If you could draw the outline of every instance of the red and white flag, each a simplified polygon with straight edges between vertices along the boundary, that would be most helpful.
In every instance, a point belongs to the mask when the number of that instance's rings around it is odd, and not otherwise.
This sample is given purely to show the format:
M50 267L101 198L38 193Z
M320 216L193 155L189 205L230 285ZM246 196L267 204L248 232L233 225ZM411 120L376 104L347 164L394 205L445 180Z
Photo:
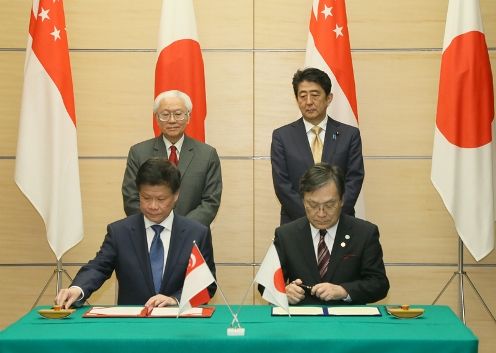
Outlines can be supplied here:
M200 46L198 40L193 0L163 0L157 50L157 59L155 73L155 98L164 91L173 90L178 90L188 94L192 101L193 108L190 120L185 131L188 136L203 142L205 141L205 130L204 123L206 116L206 100L204 70L204 65ZM156 136L160 135L160 130L154 118L153 120L154 131Z
M284 308L288 313L289 306L285 288L285 282L277 251L273 243L272 243L268 250L266 255L260 266L260 267L255 277L255 282L265 287L262 297L272 304Z
M478 261L490 253L494 248L494 162L493 124L494 114L494 98L491 68L482 23L478 0L449 0L441 65L436 122L432 160L431 179L453 219L459 236L474 258Z
M78 162L76 120L71 72L66 28L62 1L44 0L34 0L31 14L24 72L24 79L16 159L15 179L18 186L35 208L44 220L48 241L58 261L65 252L78 243L83 238L83 223Z
M186 273L179 305L179 314L187 310L209 302L210 296L207 287L212 283L216 281L203 257L198 247L195 242L192 248L189 262Z
M332 85L333 100L328 109L328 115L340 122L353 126L358 127L358 114L354 75L347 22L345 0L314 0L310 16L310 22L305 61L305 67L315 67L327 73L331 79ZM361 193L355 206L357 217L364 218L365 210L363 197Z

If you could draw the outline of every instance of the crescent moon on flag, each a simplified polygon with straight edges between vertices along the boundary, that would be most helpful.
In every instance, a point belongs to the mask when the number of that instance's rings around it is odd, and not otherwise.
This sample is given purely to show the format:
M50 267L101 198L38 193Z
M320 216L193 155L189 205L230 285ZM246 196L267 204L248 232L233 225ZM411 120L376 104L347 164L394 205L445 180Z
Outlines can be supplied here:
M189 266L190 268L194 268L196 264L196 258L194 254L191 254L189 262Z

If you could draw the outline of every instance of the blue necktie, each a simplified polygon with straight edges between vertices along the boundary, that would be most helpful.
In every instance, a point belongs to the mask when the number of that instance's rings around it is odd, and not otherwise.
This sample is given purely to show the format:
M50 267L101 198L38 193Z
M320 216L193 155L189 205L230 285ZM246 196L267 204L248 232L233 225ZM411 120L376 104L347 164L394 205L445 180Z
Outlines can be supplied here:
M164 255L164 249L162 241L160 235L164 227L160 225L152 225L151 227L155 233L150 249L150 260L153 278L154 285L156 293L159 293L161 285L163 275Z

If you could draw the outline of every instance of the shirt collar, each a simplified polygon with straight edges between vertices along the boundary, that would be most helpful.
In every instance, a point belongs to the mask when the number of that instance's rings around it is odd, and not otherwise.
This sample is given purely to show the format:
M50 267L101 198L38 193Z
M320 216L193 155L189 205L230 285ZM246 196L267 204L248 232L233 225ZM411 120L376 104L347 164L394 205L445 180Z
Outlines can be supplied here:
M166 229L170 231L172 230L172 226L174 218L174 211L171 211L168 217L167 217L159 224L161 225ZM153 225L157 224L155 223L150 220L145 216L144 217L145 229L147 229Z
M169 148L173 145L176 147L178 153L181 151L182 145L184 141L184 135L185 137L184 133L179 140L174 144L171 143L164 135L162 135L167 151L169 151Z
M303 121L307 134L311 132L311 130L315 125L307 121L303 118ZM324 132L325 132L328 120L327 116L326 118L323 119L317 126L321 127Z
M326 229L331 239L334 239L336 234L337 228L339 224L339 218L337 222L334 226L331 227ZM316 228L309 222L310 225L312 238L319 237L320 237L319 229Z

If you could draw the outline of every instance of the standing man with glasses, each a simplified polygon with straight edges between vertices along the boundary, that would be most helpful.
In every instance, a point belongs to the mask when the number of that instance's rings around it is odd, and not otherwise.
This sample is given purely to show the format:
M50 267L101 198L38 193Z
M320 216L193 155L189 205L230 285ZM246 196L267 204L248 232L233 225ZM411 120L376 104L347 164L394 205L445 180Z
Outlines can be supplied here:
M216 151L212 146L198 141L186 136L184 132L193 108L190 97L181 91L174 90L163 92L156 97L154 105L154 115L162 134L157 137L139 143L131 147L128 156L122 186L122 190L125 214L130 215L139 212L139 195L135 183L136 173L139 167L147 160L152 157L164 157L177 166L181 174L181 186L178 200L174 210L178 214L197 221L209 227L214 219L220 205L222 190L222 181L220 160Z
M280 259L282 271L287 284L286 291L290 304L319 305L365 304L375 302L384 298L389 291L389 283L385 270L381 245L379 241L379 231L377 226L369 222L344 214L342 210L344 202L343 197L345 190L344 176L339 168L322 162L309 168L301 179L299 190L305 210L306 216L276 228L274 243Z
M315 68L306 68L295 73L292 82L294 92L302 117L294 122L274 130L272 137L271 152L272 174L275 192L281 204L280 225L304 216L305 211L298 193L299 180L305 171L313 164L323 162L340 167L344 173L346 188L344 196L343 213L355 215L354 207L361 190L365 172L362 151L360 132L358 128L336 121L327 115L327 109L333 98L331 80L325 72Z

